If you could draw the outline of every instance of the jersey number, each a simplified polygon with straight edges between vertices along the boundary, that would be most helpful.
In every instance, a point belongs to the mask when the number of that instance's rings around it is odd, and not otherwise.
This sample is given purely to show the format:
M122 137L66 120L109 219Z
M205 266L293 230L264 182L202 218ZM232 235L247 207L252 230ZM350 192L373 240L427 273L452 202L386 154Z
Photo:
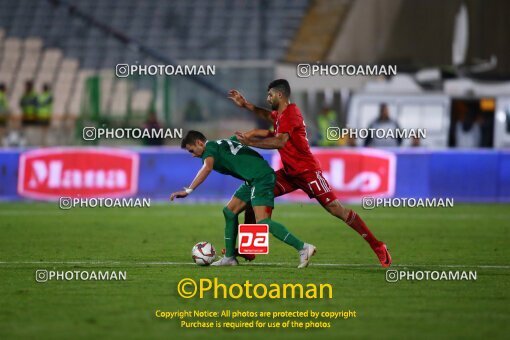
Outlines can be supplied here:
M237 143L235 143L239 145L235 146L234 145L231 140L218 140L217 143L220 144L223 142L227 142L228 146L229 145L231 153L234 155L236 155L238 152L243 146L242 144Z

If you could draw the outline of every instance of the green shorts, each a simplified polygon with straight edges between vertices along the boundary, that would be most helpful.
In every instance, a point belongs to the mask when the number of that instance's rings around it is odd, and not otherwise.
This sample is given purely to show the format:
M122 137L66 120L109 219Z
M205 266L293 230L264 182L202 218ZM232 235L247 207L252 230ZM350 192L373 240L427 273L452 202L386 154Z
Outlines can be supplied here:
M276 176L273 172L260 178L255 179L250 183L246 182L239 187L234 194L234 196L247 203L251 203L252 206L263 206L274 207L274 191Z

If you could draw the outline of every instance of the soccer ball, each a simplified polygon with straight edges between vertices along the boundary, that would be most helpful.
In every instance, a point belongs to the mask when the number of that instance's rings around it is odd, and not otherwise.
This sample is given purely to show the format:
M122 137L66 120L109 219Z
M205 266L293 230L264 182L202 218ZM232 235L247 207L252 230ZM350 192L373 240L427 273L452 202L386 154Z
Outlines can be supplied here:
M205 241L203 242L199 242L193 246L191 254L193 261L200 266L205 266L209 265L213 262L216 257L216 251L214 247L211 243Z

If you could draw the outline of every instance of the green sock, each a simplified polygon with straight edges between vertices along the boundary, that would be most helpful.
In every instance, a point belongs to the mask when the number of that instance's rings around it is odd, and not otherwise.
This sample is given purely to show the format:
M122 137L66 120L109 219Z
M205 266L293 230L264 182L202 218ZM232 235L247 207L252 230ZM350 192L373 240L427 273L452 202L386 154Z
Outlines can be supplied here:
M235 255L235 246L237 237L238 227L238 215L235 214L230 210L226 207L224 207L223 212L225 219L225 242L226 252L225 257L231 257Z
M304 243L287 230L286 227L279 223L268 218L258 222L258 224L269 224L269 231L277 238L287 244L293 247L298 251L303 249Z

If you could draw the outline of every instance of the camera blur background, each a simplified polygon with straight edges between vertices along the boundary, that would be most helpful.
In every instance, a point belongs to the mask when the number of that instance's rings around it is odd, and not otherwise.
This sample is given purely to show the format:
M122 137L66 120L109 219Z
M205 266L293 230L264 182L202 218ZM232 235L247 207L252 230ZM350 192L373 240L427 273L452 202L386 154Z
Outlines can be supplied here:
M388 103L390 117L405 128L428 128L430 137L423 141L404 141L403 145L431 147L500 147L510 145L508 114L510 62L506 20L510 5L504 1L428 1L318 0L276 1L221 0L217 1L183 0L170 1L104 0L71 1L1 0L0 6L0 90L1 137L4 146L33 146L84 145L81 130L84 126L121 127L137 127L156 122L162 126L204 130L211 137L222 137L238 129L245 130L254 126L266 126L225 100L227 90L236 88L257 105L265 105L266 85L275 78L289 79L293 92L292 98L301 108L306 119L310 143L321 146L364 145L363 141L327 141L323 126L366 127L377 117L380 103ZM133 76L121 79L115 76L116 64L175 64L216 65L216 75L203 77L217 92L185 76ZM309 78L298 78L296 70L297 63L397 65L399 74L395 77L315 75ZM141 144L140 140L102 140L98 144ZM178 143L169 139L166 144Z

